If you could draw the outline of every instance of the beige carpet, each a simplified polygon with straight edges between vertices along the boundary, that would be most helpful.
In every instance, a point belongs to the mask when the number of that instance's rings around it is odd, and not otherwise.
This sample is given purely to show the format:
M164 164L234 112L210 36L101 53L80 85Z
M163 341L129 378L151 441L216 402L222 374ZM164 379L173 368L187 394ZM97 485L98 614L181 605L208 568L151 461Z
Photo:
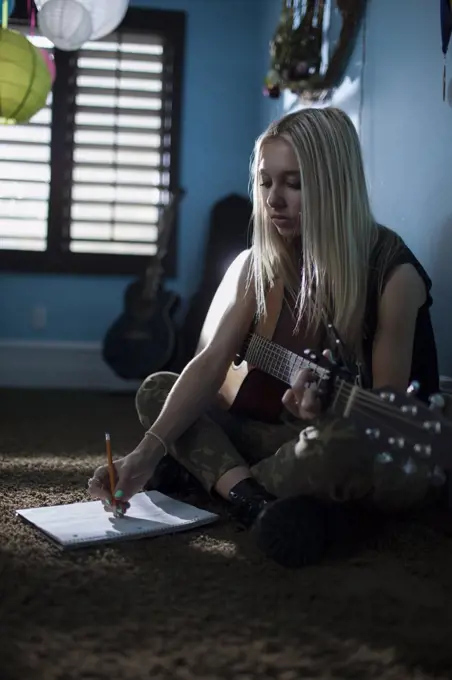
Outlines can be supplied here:
M0 391L0 510L0 680L72 680L147 680L278 679L325 678L394 680L452 678L452 545L442 518L429 517L418 524L397 524L376 550L369 548L356 558L292 573L262 560L245 535L224 522L207 530L64 555L37 532L14 517L15 508L84 500L86 480L103 456L103 432L110 429L115 453L128 452L141 435L134 411L132 397L83 394Z

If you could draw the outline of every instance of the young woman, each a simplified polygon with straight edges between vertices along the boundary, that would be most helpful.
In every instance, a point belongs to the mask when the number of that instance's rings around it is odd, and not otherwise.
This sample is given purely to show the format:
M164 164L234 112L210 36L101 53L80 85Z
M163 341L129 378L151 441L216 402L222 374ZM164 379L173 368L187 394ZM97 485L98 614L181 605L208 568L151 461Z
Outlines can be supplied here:
M227 501L243 524L252 528L260 546L281 563L296 566L319 558L327 547L329 527L341 501L362 501L381 508L406 508L427 498L433 470L422 461L408 475L398 460L377 458L350 422L322 411L314 373L301 370L283 396L281 414L277 423L264 422L245 408L238 415L220 408L220 392L229 368L251 329L263 329L275 319L273 341L299 355L308 348L320 351L335 348L335 338L340 337L340 356L364 388L388 387L404 392L413 379L420 384L418 395L422 400L438 390L439 379L435 344L430 317L430 280L416 258L395 233L377 224L370 208L358 135L349 117L337 108L305 109L274 122L256 142L252 167L254 215L252 247L233 262L211 305L197 354L179 376L165 372L147 377L137 394L136 407L147 433L134 451L115 463L118 477L116 497L123 505L151 479L151 485L167 490L170 476L191 487L195 481ZM91 495L109 502L108 475L103 465L88 483ZM266 396L256 387L254 407Z

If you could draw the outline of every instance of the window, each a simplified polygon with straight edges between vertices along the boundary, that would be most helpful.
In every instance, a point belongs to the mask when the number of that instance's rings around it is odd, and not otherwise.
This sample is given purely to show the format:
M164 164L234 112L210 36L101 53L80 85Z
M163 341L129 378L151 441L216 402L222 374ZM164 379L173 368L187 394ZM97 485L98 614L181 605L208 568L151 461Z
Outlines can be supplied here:
M51 171L51 145L52 95L49 95L46 107L36 114L29 124L16 126L0 125L0 246L2 250L41 252L46 250ZM37 47L52 50L52 46L43 36L35 36L31 40Z
M181 78L184 35L184 13L129 9L124 21L117 31L99 41L86 43L78 53L54 50L57 77L48 105L27 124L0 127L0 268L28 271L123 274L140 273L157 249L158 221L161 209L169 200L169 190L178 187L178 137L181 109ZM176 235L173 230L166 263L167 274L174 274ZM53 49L46 39L38 35L30 38L38 47ZM13 15L10 26L17 29Z

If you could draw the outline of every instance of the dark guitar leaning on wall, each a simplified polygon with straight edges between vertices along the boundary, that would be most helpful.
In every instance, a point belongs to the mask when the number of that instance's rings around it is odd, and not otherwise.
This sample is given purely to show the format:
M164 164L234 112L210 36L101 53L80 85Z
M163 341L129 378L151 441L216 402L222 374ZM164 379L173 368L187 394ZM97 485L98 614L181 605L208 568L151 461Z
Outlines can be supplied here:
M150 374L165 369L173 358L176 351L176 330L173 316L180 298L176 294L165 289L162 284L163 272L162 262L166 254L170 233L174 223L175 210L185 192L181 189L171 194L169 204L163 209L158 227L158 252L152 258L143 276L133 282L127 287L124 297L124 311L109 329L104 339L102 356L104 360L119 377L129 380L142 380Z

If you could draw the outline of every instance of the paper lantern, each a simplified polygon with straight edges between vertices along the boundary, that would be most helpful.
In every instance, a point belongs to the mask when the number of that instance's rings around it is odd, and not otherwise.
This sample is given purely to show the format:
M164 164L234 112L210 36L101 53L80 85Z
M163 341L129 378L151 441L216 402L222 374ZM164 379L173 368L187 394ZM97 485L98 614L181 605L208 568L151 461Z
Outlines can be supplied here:
M0 122L12 124L29 121L37 112L45 106L52 85L50 73L39 49L34 46L26 37L13 30L0 28Z
M129 4L129 0L78 0L90 14L92 26L92 30L89 39L96 40L104 37L115 30L122 21L126 13ZM36 0L36 6L39 13L43 7L54 0Z
M92 31L92 26L91 17L88 11L84 5L76 0L47 0L38 13L38 25L41 33L59 49L65 51L73 51L77 50L90 38Z
M90 39L95 40L106 36L115 30L121 23L127 11L129 0L110 0L108 3L107 0L97 0L92 11L93 32Z

